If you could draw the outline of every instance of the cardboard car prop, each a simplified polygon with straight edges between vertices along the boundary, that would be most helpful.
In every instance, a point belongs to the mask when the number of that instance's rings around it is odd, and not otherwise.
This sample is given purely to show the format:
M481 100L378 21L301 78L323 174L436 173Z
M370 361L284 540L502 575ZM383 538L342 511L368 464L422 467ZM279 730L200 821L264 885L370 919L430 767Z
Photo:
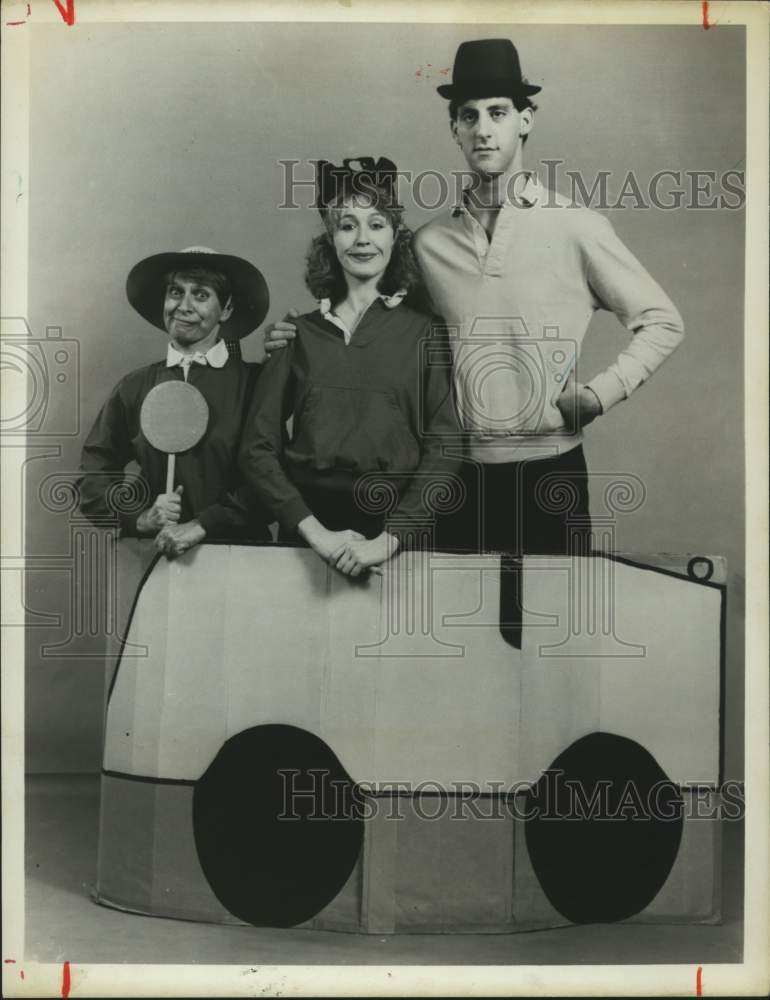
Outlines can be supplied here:
M140 585L109 696L104 752L97 900L130 911L187 919L370 932L502 932L596 921L711 922L719 919L719 791L725 566L718 559L661 557L643 563L618 557L509 557L403 552L378 576L351 582L304 548L202 545L176 560L156 559Z

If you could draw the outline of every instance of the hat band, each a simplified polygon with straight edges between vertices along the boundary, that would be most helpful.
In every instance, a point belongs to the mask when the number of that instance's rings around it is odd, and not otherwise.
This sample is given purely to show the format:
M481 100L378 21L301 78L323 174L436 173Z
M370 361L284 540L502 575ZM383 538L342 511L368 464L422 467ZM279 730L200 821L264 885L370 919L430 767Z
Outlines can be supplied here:
M498 88L502 91L519 91L529 86L525 81L508 78L484 78L476 76L465 78L460 78L452 80L452 88L458 91L487 90L491 88Z

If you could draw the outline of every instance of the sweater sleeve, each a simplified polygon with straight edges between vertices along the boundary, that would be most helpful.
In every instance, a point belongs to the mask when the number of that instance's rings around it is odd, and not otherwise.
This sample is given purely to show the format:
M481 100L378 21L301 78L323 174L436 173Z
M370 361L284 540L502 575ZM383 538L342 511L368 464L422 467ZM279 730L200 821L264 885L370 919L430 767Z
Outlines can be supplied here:
M245 537L266 538L269 534L259 503L255 501L251 491L246 484L242 484L234 489L223 494L217 502L197 512L193 516L205 530L208 539L217 538L224 539Z
M284 531L291 535L303 519L312 513L285 472L281 459L287 441L286 422L292 411L296 385L292 370L295 347L293 340L287 347L272 354L266 363L258 381L247 416L239 456L239 464L247 484L258 500L279 523Z
M420 435L422 450L420 464L410 480L395 511L395 523L387 529L397 537L402 547L407 547L417 534L409 525L409 521L424 525L433 515L451 507L453 498L458 497L462 433L458 422L451 375L452 367L452 353L445 326L441 320L432 318L426 330L431 342L430 351L423 353L422 385L420 395Z
M193 515L205 530L208 538L265 540L270 538L267 514L238 469L236 477L228 489L223 489L216 501ZM246 422L247 411L254 394L263 364L250 364L240 422L238 448L243 439ZM238 341L228 342L229 355L240 361L240 345Z
M657 369L676 348L685 335L681 316L663 290L617 236L608 220L592 213L593 224L588 235L583 239L582 246L588 282L600 306L613 312L634 337L630 344L606 370L598 374L586 385L596 393L605 413L611 406L627 397Z
M122 535L135 536L137 516L152 502L147 483L142 477L134 476L129 480L124 471L127 464L134 458L124 401L120 382L114 389L103 406L82 448L80 468L81 474L77 481L80 509L89 520L100 526L118 525Z

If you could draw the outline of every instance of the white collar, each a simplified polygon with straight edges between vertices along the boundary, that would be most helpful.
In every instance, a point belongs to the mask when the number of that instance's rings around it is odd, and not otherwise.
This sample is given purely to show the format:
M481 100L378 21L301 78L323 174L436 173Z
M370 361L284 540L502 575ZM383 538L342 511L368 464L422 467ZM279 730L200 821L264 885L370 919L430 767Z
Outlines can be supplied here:
M518 207L530 207L538 203L543 190L536 173L526 171L526 181L522 189L511 197L506 195L503 204ZM452 211L453 216L467 212L467 198L472 186L472 179L469 179L464 185L461 198Z
M170 343L168 344L166 360L166 367L182 366L185 371L185 377L191 364L195 363L210 366L218 369L224 367L230 357L225 341L220 339L206 352L197 352L185 355L180 352Z
M346 346L350 343L353 335L348 329L341 319L331 310L331 300L328 298L323 298L318 303L321 316L342 330ZM379 294L378 297L388 309L396 308L403 300L407 293L406 289L402 289L390 296Z

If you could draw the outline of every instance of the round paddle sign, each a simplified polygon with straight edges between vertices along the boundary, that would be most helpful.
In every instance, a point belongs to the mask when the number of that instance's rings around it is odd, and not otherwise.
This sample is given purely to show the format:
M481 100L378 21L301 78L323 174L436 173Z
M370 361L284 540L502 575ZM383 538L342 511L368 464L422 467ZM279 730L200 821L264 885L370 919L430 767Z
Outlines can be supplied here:
M209 414L208 404L200 391L190 384L182 381L167 381L157 385L147 394L141 408L140 423L143 434L149 443L160 451L170 454L177 454L188 450L200 441L206 431Z

